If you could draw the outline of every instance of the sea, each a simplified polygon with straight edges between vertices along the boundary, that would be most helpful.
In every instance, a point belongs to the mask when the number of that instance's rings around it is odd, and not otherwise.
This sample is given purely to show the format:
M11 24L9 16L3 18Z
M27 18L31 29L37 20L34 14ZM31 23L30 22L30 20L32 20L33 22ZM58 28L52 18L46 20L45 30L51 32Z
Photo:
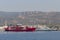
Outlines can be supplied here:
M35 32L0 32L0 40L60 40L60 31L37 31Z

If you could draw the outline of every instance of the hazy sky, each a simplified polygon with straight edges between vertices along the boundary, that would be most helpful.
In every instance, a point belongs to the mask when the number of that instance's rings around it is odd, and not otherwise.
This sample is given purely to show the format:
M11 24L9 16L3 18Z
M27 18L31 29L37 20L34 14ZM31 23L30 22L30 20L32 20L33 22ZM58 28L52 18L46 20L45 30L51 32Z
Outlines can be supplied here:
M0 0L0 11L17 11L15 12L20 11L18 12L23 11L60 11L60 0Z

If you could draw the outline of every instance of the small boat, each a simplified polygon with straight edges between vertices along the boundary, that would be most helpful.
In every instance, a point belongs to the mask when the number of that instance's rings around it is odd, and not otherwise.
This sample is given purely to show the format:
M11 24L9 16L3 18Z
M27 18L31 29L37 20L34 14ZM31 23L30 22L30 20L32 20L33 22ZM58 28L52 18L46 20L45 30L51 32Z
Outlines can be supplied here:
M24 27L20 25L17 25L13 26L9 26L5 28L4 27L5 31L11 31L15 32L13 31L18 32L25 32L23 31L27 32L31 32L30 31L32 32L36 30L36 28L34 27L24 26Z

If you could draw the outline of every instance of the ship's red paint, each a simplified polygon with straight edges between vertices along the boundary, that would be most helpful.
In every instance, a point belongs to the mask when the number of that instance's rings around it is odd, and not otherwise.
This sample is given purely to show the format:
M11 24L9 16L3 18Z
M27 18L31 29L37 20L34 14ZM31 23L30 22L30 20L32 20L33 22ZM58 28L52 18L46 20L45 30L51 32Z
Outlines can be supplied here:
M11 31L20 32L18 31L23 32L23 31L27 32L32 31L32 32L36 30L36 28L32 27L24 26L26 27L18 26L11 26L13 27L7 26L9 27L5 28L5 31Z

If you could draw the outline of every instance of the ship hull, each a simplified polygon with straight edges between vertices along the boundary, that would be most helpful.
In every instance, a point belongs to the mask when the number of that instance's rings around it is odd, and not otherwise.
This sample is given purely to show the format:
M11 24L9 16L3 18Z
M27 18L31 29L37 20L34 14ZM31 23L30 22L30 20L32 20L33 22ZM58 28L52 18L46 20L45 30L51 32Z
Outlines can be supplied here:
M25 30L13 30L5 29L5 31L9 31L16 32L34 32L35 30L35 28L31 29Z
M9 26L5 28L5 31L9 31L18 32L25 32L23 31L28 32L32 32L36 30L36 28L35 27L23 26L25 27L17 25L15 26Z

